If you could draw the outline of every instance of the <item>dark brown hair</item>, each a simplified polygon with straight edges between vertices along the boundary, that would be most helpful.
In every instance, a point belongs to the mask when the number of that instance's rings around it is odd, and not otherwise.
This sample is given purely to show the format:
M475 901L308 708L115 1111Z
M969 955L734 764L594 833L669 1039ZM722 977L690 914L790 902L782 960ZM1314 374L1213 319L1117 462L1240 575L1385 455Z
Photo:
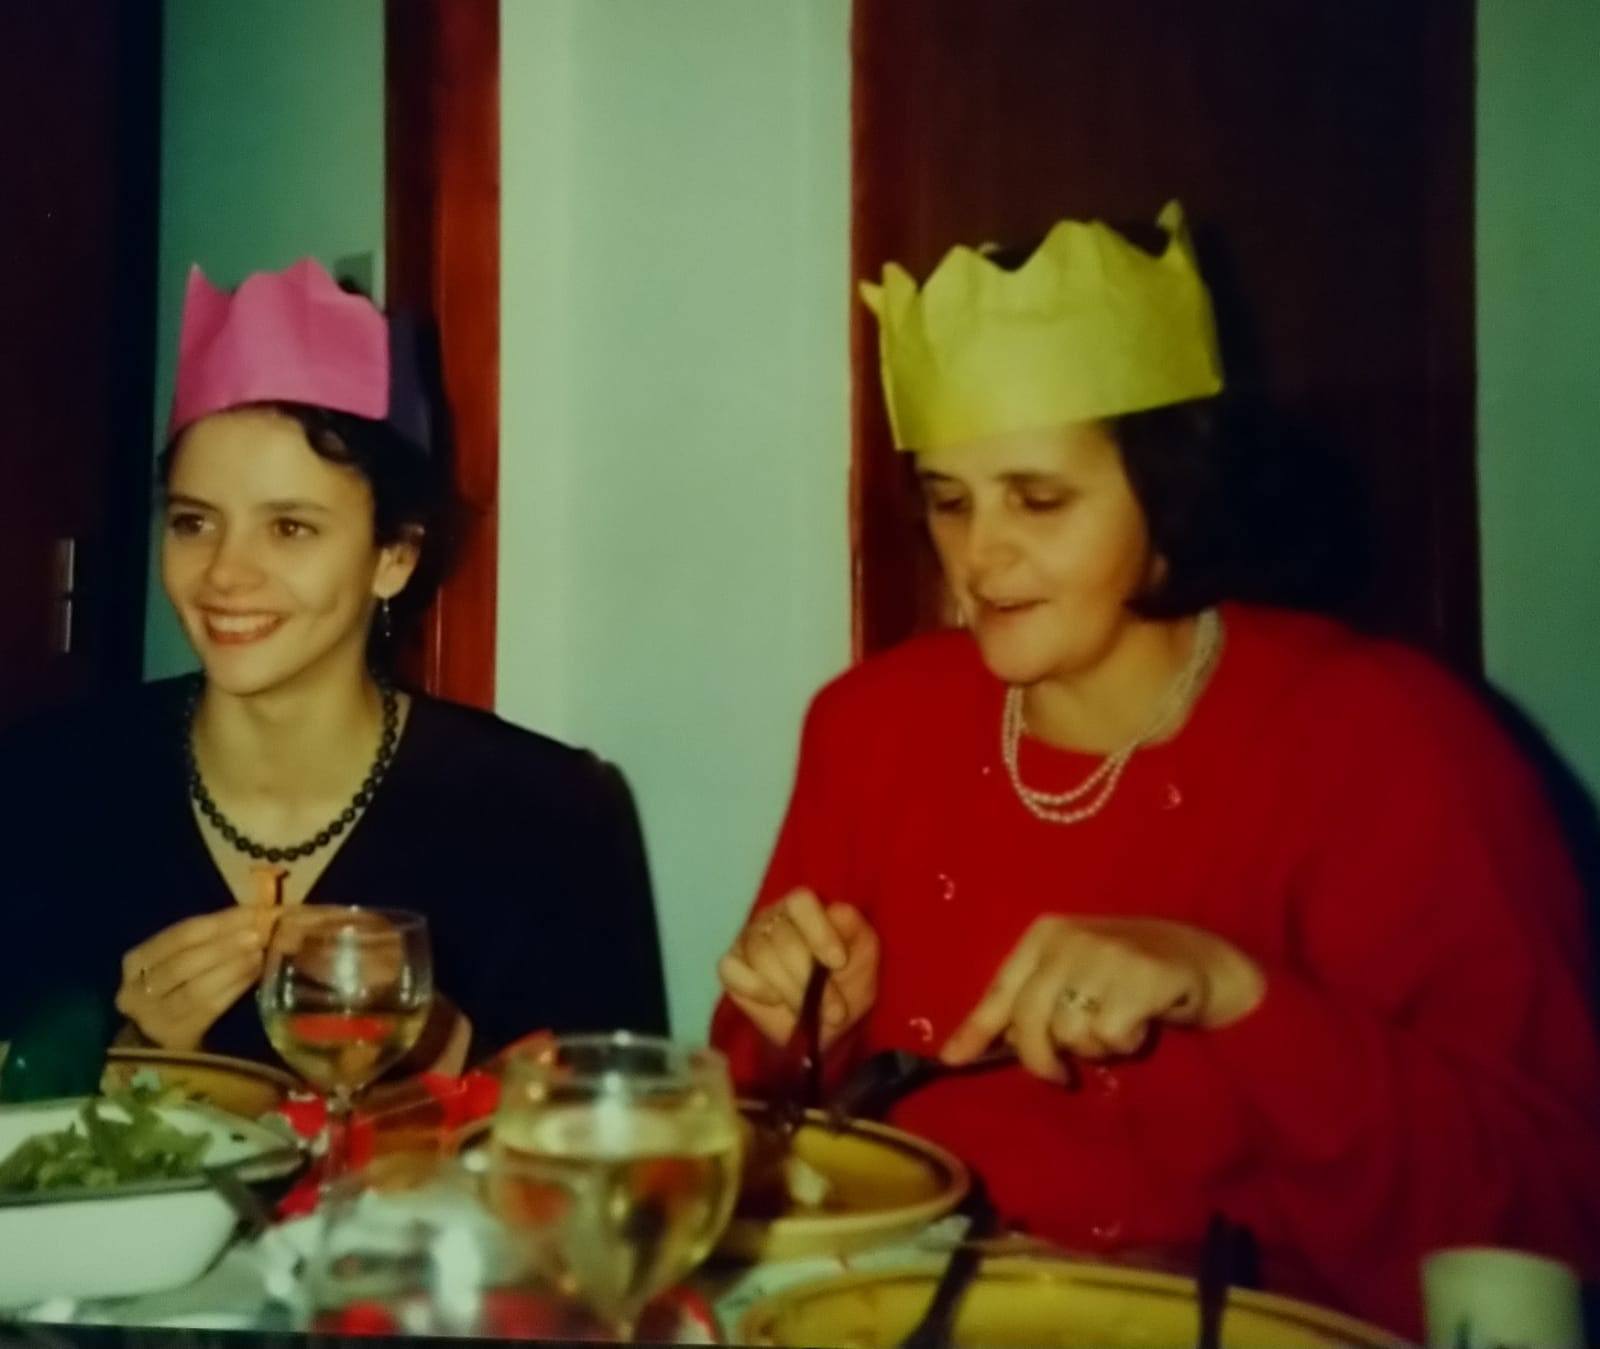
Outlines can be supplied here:
M414 533L419 539L419 560L410 582L391 602L393 641L375 631L368 652L376 666L384 666L406 632L424 613L454 560L460 529L460 510L453 489L447 454L437 445L431 453L419 449L387 423L321 407L288 401L246 405L282 414L300 427L310 448L322 459L359 473L372 492L374 540L380 547L398 543ZM163 490L168 486L181 437L166 446L157 462L158 478Z
M1332 610L1342 609L1364 584L1366 570L1360 487L1351 469L1325 447L1264 409L1225 397L1178 404L1107 419L1131 487L1143 510L1154 549L1167 563L1163 578L1131 602L1134 609L1147 617L1182 617L1228 599Z

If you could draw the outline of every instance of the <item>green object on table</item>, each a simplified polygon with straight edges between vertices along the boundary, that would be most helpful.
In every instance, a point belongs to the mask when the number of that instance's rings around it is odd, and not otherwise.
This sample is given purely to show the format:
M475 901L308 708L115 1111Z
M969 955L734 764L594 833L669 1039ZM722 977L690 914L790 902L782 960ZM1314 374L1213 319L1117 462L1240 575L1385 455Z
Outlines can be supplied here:
M102 997L81 988L67 988L36 1000L14 1032L0 1072L0 1102L13 1103L97 1094L112 1024L111 1009Z

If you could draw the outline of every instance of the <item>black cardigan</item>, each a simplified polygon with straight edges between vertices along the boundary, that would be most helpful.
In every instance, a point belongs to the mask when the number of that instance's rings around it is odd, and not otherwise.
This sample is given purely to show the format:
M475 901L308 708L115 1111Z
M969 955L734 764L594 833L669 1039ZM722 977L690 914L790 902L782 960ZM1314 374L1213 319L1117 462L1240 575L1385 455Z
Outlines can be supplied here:
M472 1019L474 1061L534 1028L666 1030L665 996L648 872L633 800L619 771L596 757L478 711L416 695L391 768L370 805L308 895L309 902L413 909L428 915L434 947L435 984ZM225 908L234 900L206 850L186 797L182 743L187 679L176 678L36 721L0 739L0 901L9 920L0 941L0 1039L10 1034L40 997L69 984L112 998L123 952L184 917ZM273 1060L249 993L214 1025L202 1048Z

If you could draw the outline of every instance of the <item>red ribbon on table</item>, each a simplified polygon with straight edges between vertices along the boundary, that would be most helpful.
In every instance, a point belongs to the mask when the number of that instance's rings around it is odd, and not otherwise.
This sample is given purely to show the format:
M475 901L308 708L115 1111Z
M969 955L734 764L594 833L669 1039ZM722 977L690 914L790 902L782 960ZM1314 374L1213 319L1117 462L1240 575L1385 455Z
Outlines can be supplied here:
M517 1289L485 1290L475 1335L501 1340L556 1340L567 1342L600 1340L611 1342L610 1332L570 1302ZM719 1342L714 1313L704 1297L690 1288L674 1288L653 1299L640 1317L636 1339L658 1343L715 1345ZM403 1326L391 1310L379 1302L352 1303L315 1328L322 1333L353 1337L368 1336L394 1337L403 1333Z

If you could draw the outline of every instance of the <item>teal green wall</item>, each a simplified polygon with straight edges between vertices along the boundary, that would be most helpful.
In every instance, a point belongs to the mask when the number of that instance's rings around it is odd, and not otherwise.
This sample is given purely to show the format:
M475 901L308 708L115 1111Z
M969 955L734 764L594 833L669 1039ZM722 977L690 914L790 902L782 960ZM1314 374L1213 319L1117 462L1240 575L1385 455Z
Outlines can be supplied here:
M622 764L639 798L656 884L675 1028L684 1036L702 1033L714 994L714 964L753 894L787 796L800 720L810 692L848 661L848 0L505 0L502 5L503 293L498 702L502 715L595 748Z
M216 283L232 286L250 271L281 267L308 253L328 262L368 252L380 257L383 240L383 0L165 0L156 402L160 442L170 399L177 328L188 265L198 261ZM145 656L146 676L155 678L193 667L192 656L159 589L153 561Z
M1480 0L1478 8L1478 324L1480 483L1485 644L1488 672L1541 726L1557 748L1600 796L1600 367L1600 28L1600 4L1593 0Z

